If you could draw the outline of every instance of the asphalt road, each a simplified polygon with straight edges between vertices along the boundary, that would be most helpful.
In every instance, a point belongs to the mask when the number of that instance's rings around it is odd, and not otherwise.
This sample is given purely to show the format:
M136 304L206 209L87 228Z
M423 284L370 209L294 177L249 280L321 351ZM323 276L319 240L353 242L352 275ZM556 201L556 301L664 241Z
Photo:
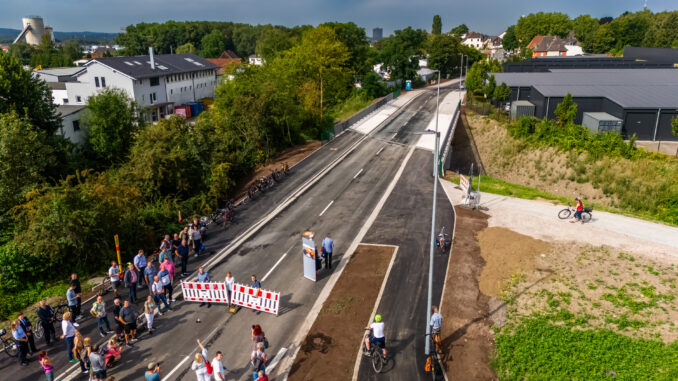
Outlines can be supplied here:
M277 353L285 354L319 294L326 285L329 273L323 270L315 283L303 278L300 233L305 230L315 230L318 244L327 232L331 232L335 242L334 262L338 263L347 248L386 189L417 136L411 133L423 130L435 112L435 97L433 91L425 89L424 93L388 119L370 136L347 131L294 167L290 175L255 201L238 208L235 222L225 231L217 227L210 228L207 248L219 252L200 261L208 263L213 280L223 280L227 271L232 271L237 281L248 282L250 274L257 274L265 288L281 292L281 310L278 316L242 309L232 315L224 306L214 304L210 309L177 298L174 311L155 318L156 331L152 336L142 333L140 342L123 352L122 363L108 373L118 380L139 380L142 376L148 361L162 362L163 380L195 379L189 368L196 347L195 338L201 338L208 348L210 360L217 349L224 353L224 363L229 369L228 379L249 380L250 325L262 324L271 345L267 351L270 363ZM417 150L401 179L421 183L410 191L425 192L426 182L431 186L431 153ZM424 200L430 192L421 195L405 192L401 197L422 200L409 204L390 199L384 213L393 208L400 211L408 219L426 221L430 211ZM3 379L20 380L42 379L41 370L35 361L25 368L0 355L0 371ZM76 365L66 363L65 343L59 342L48 351L55 363L56 381L78 378ZM80 328L84 335L99 339L93 319L86 319ZM425 297L425 289L421 284L424 274L417 274L416 285L418 298ZM316 184L308 183L322 172L330 165L334 165ZM398 261L405 270L409 267L408 256L400 254ZM404 356L410 346L402 344L398 345ZM414 298L411 303L419 310L421 304ZM196 270L193 258L188 270ZM303 194L297 194L299 188L308 188ZM422 260L412 256L412 265ZM420 228L422 232L430 226L429 222ZM424 330L424 324L416 324L417 329ZM412 341L415 353L418 339ZM45 346L39 343L39 351Z

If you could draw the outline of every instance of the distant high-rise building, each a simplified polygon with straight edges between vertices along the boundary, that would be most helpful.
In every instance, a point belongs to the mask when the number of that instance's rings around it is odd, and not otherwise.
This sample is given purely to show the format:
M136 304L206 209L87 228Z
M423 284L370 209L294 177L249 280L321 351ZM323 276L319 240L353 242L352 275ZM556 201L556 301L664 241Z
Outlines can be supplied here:
M372 40L374 41L378 41L382 39L383 39L383 29L378 27L374 28L373 27L372 36Z

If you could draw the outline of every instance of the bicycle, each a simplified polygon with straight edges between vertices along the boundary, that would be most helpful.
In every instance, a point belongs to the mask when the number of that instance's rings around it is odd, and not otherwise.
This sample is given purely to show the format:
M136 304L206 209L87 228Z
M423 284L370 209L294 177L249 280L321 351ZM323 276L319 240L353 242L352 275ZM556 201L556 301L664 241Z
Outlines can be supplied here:
M431 334L427 334L424 336L430 336L431 344L431 350L427 358L425 367L425 371L431 375L433 381L441 380L445 376L441 377L438 375L443 373L443 369L441 365L436 351L437 345L434 335L439 337L439 334Z
M568 207L563 209L558 213L558 217L561 219L567 219L577 211L572 207L572 205L568 203ZM591 220L592 216L592 209L590 208L585 208L582 210L581 217L581 221L584 222L588 222Z
M363 338L362 345L363 353L369 353L369 356L365 356L371 358L371 363L373 368L376 373L380 373L383 369L387 362L387 357L383 357L382 350L377 344L371 344L368 352L365 343L365 339L369 339L372 335L371 333L371 329L366 329L365 332L366 332Z
M435 241L435 246L439 248L441 250L441 254L443 254L448 253L451 245L451 238L450 240L449 235L444 232L445 231L445 227L443 226L438 236Z
M44 335L44 327L38 321L38 323L32 326L32 331L35 339L41 339Z
M63 304L59 305L54 308L55 316L55 320L59 322L63 320L63 315L64 313L69 311L68 305L66 304ZM73 319L75 318L74 316Z
M18 355L19 349L14 340L13 337L4 337L8 332L4 329L0 329L0 343L2 346L2 348L9 357L17 357Z

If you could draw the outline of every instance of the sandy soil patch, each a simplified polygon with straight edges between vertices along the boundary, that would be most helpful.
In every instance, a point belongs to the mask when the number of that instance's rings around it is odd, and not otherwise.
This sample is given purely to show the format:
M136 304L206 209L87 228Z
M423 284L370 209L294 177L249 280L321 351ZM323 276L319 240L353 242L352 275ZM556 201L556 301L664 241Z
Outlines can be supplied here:
M368 321L376 299L394 251L392 247L365 245L359 245L328 298L304 341L291 369L288 380L350 380L353 374L357 351L364 333L363 329Z

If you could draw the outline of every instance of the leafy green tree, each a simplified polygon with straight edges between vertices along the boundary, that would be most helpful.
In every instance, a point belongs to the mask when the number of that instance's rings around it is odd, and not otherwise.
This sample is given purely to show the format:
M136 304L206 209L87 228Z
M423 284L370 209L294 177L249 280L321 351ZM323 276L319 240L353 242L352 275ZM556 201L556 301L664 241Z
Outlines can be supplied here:
M286 28L278 27L268 26L262 33L260 38L256 42L256 53L264 59L264 61L269 62L275 57L293 46L295 36L291 31Z
M45 141L44 132L34 128L27 120L20 118L15 111L0 115L0 214L4 214L11 208L20 203L25 193L43 181L46 169L54 159L53 150Z
M502 46L504 50L510 52L518 48L519 44L515 32L516 27L517 26L513 25L508 27L502 41Z
M61 127L61 122L56 113L56 107L51 101L52 96L50 90L44 82L32 76L31 72L24 70L20 62L15 57L0 51L0 101L0 114L5 114L15 110L19 116L27 120L34 128L44 131L47 136L52 135Z
M664 12L653 14L653 20L643 40L643 46L671 48L678 48L678 11L671 12Z
M384 83L379 75L373 71L368 71L363 77L361 84L363 88L370 98L377 98L386 95L388 91Z
M193 44L189 42L186 43L181 45L177 47L176 52L177 54L190 53L196 54L197 50Z
M599 20L594 18L589 15L582 15L572 20L573 28L575 35L577 39L581 44L583 50L588 51L592 51L593 47L593 42L594 36L596 32L599 27Z
M561 37L565 37L571 29L572 25L571 21L566 14L555 12L549 13L540 12L536 13L532 13L519 19L516 25L515 33L521 47L525 47L536 35L557 35Z
M31 59L34 51L34 47L25 42L18 42L9 46L9 54L14 57L23 65L30 65Z
M143 126L143 121L140 107L121 89L107 88L100 93L88 99L87 109L83 119L88 138L89 145L98 163L102 165L109 165L124 162L134 141L136 134Z
M60 50L60 54L64 56L64 61L68 61L68 65L65 66L72 66L74 61L83 58L83 51L79 41L77 40L68 40L63 43L63 45Z
M383 63L385 69L389 70L393 79L414 79L419 66L418 59L424 55L424 45L426 41L426 31L418 29L416 30L409 27L402 30L396 30L394 34L384 39L379 42L379 61Z
M557 119L557 123L562 126L568 125L573 123L575 118L577 114L577 104L573 102L572 95L569 93L564 97L562 102L558 104L555 110L555 114Z
M467 89L474 93L482 89L483 84L485 75L485 73L478 63L474 63L471 67L466 74L465 82L464 83Z
M498 101L506 101L510 98L511 94L511 91L509 86L504 82L502 82L501 85L497 86L494 91L493 98Z
M492 100L494 96L494 93L497 87L496 82L494 75L490 75L484 87L484 94L486 98Z
M202 38L201 45L201 57L212 58L219 57L224 50L225 50L226 44L224 36L222 32L218 30L214 30Z
M353 22L346 23L329 23L321 24L333 28L338 40L344 44L348 50L349 54L349 64L355 75L359 76L372 70L369 60L370 58L370 46L364 28L359 27Z
M678 116L677 116L672 119L672 125L671 123L672 129L672 134L676 137L678 138Z
M442 21L440 15L434 15L433 18L432 28L432 32L430 32L434 35L440 35L442 30Z
M427 46L428 58L428 65L431 69L440 70L442 78L452 73L454 69L458 67L460 63L460 43L458 39L452 36L439 34L441 35L430 35Z
M234 26L233 31L233 43L236 53L241 57L245 58L256 52L256 43L259 36L259 33L253 26L244 24L239 24Z
M469 29L466 24L460 24L452 29L449 33L459 38L463 35L468 33L469 31Z

